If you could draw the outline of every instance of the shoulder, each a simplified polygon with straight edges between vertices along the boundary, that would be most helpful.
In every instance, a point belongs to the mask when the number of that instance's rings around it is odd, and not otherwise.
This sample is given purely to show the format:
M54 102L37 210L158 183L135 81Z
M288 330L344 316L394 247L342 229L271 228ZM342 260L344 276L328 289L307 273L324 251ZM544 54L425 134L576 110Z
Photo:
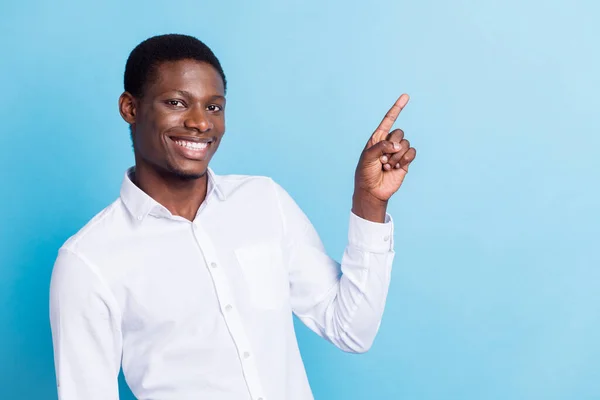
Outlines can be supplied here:
M101 249L107 241L112 240L118 233L131 224L131 218L120 198L98 213L93 217L76 233L72 236L62 245L60 249L74 254L81 258L85 259L87 254L92 249Z
M277 192L281 188L271 177L258 175L239 175L235 174L223 175L216 175L215 173L214 178L219 188L225 197L229 198L243 196L251 196L249 197L259 196L263 198L266 196L277 196Z

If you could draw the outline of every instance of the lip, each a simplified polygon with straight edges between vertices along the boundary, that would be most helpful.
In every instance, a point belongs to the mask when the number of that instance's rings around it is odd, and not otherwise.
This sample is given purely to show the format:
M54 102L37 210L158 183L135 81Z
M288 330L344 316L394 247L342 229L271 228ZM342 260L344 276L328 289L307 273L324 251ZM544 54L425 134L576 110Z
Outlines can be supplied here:
M169 146L173 148L173 150L181 156L185 158L190 160L201 161L206 159L211 149L211 147L215 140L214 138L201 138L193 136L177 135L173 135L171 136L167 136ZM187 141L195 143L205 143L208 145L204 148L200 149L193 149L179 145L175 141Z

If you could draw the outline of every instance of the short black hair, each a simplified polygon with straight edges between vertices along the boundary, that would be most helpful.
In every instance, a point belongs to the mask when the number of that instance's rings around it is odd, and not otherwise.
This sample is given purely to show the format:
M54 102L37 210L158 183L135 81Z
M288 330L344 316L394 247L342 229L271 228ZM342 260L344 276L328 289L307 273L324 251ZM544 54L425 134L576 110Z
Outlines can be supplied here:
M133 49L128 58L126 65L124 77L124 89L135 97L142 97L146 84L154 78L153 74L160 63L164 62L190 59L207 63L214 67L220 75L223 81L224 88L226 91L226 78L222 67L218 59L209 47L198 39L192 36L177 34L167 34L163 35L154 36L143 41Z

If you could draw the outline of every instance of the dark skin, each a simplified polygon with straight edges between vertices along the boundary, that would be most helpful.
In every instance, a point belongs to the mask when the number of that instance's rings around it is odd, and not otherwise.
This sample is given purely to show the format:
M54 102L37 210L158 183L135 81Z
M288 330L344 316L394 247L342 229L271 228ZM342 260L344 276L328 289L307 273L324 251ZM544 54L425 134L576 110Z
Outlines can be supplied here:
M409 100L408 94L402 94L385 116L368 141L360 157L355 173L355 184L352 211L361 218L380 223L384 222L388 202L391 197L401 186L408 172L408 167L416 156L416 151L404 137L404 133L401 129L391 130L394 123Z
M135 184L172 213L192 221L206 196L207 190L207 179L206 172L209 162L216 151L225 132L225 93L222 78L211 65L193 60L182 60L159 64L153 78L147 83L140 98L126 92L120 96L119 105L121 116L131 125L136 164L134 180ZM364 219L380 223L384 221L389 198L399 189L408 171L409 164L414 160L416 153L399 129L390 132L392 125L408 101L408 95L402 95L390 110L368 141L360 157L355 173L355 187L352 204L352 212Z
M166 62L159 65L155 73L155 78L145 86L143 96L137 98L127 92L121 95L119 105L121 116L131 125L135 155L135 184L151 197L164 206L174 215L193 220L200 206L206 197L207 181L206 170L211 159L218 148L225 131L225 92L222 79L218 73L210 64L189 60ZM207 148L200 151L190 151L176 143L183 140L187 143L200 144L207 143Z

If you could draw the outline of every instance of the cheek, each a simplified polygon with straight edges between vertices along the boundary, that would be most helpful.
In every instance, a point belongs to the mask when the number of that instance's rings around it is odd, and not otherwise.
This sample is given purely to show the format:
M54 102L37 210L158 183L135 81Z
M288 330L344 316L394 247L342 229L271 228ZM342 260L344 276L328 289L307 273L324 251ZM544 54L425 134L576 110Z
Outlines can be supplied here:
M214 127L216 131L222 135L224 133L225 129L225 121L224 114L220 116L215 116L215 117L212 122Z
M140 131L145 132L144 143L145 147L159 148L163 146L164 139L163 134L165 131L181 124L179 116L169 113L162 112L158 110L153 110L153 118L144 121L144 125Z
M153 119L153 128L156 133L160 134L167 129L178 126L182 125L183 117L182 113L172 112L167 111L163 108L158 108L153 111L154 118Z
M148 157L157 152L157 149L162 148L162 136L161 134L165 129L164 119L157 115L152 118L144 118L139 121L136 128L137 133L136 140L136 147L144 154Z

